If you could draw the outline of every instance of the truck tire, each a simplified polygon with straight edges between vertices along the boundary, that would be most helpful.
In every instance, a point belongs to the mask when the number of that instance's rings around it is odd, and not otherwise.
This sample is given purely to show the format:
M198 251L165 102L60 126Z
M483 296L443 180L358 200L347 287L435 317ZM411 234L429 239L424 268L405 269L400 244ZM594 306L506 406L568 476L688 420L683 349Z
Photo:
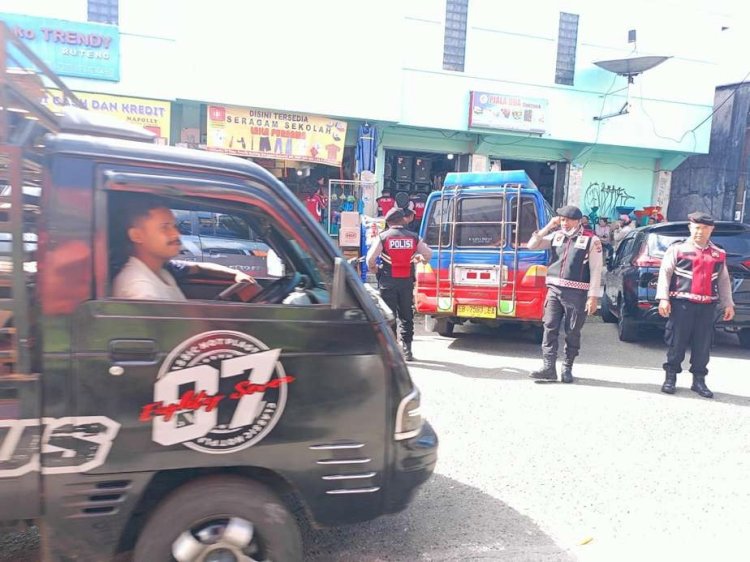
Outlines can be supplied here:
M235 559L252 561L271 560L275 562L301 562L303 558L302 540L298 523L283 502L268 488L256 482L240 477L215 476L197 480L180 487L160 503L149 518L136 543L133 562L157 562L176 560L180 562L201 562L207 550L224 550L235 554Z
M440 336L447 337L453 337L453 333L455 324L447 318L437 318L435 330Z
M605 291L602 297L601 308L601 313L602 319L604 323L616 323L618 320L616 316L611 311L609 299Z
M739 331L738 334L740 346L747 349L750 349L750 328L746 328Z
M627 342L636 342L639 338L639 332L637 324L632 319L627 317L624 310L625 306L623 301L620 305L619 316L617 324L618 324L618 334L620 341Z

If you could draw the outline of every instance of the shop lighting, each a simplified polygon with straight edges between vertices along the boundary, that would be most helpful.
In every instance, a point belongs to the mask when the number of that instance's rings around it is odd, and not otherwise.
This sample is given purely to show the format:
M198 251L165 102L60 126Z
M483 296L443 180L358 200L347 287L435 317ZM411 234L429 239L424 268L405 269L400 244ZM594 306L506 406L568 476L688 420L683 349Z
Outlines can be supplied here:
M301 169L297 169L296 173L298 176L302 176L303 174L303 170Z
M454 158L454 154L450 153L446 155L448 160L453 160Z

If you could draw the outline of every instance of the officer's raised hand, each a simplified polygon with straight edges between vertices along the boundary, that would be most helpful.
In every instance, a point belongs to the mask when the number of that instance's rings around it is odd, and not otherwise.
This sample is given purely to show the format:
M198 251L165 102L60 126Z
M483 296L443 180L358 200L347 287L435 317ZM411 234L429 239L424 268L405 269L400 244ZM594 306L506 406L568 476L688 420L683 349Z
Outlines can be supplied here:
M671 313L671 305L670 301L666 299L659 300L658 311L661 316L665 318L669 317Z
M544 228L545 232L550 232L558 228L559 228L561 221L561 217L559 216L554 216Z

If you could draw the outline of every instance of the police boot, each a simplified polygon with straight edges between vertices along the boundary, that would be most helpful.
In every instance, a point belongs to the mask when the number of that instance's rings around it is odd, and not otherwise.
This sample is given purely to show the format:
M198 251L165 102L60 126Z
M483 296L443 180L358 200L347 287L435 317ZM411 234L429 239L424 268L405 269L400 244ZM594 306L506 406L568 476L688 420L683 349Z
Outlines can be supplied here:
M407 361L411 361L414 360L413 354L412 351L412 343L410 342L402 342L401 345L404 359Z
M573 365L574 359L570 358L566 358L564 362L563 361L563 366L561 374L561 381L564 383L570 383L574 382L572 371L572 367Z
M706 385L705 382L705 375L693 375L693 383L690 389L695 392L701 396L705 398L713 398L714 395Z
M674 394L675 392L676 378L678 374L670 372L666 372L665 380L661 388L661 392L669 394Z
M530 375L531 378L545 380L557 380L556 362L555 359L543 358L543 366L541 369L531 372Z

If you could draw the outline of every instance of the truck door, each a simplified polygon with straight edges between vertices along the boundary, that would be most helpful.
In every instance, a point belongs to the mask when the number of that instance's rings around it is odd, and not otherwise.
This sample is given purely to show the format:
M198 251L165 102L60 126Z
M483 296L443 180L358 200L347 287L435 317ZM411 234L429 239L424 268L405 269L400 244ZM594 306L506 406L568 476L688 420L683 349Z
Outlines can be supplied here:
M200 276L181 283L188 300L181 302L123 300L111 297L106 245L96 246L96 298L80 307L75 321L74 372L78 415L87 416L105 412L122 426L103 471L132 472L218 466L260 466L282 473L292 481L302 478L316 496L334 501L331 490L350 487L370 494L380 490L385 464L387 373L369 322L360 308L332 308L327 298L333 261L315 237L323 234L300 218L302 213L273 192L227 184L222 187L232 200L207 199L205 186L216 179L171 177L163 196L167 208L215 209L253 225L257 233L284 262L284 276L270 282L254 302L224 302L205 296L195 299L192 284L201 284ZM107 200L131 185L125 174L110 172L102 183L108 187L97 193L99 212L97 238L106 239ZM362 476L357 480L322 478L348 463ZM160 177L147 178L144 171L136 176L154 193L159 193ZM377 501L372 500L362 509L377 509ZM213 296L224 288L215 284Z

